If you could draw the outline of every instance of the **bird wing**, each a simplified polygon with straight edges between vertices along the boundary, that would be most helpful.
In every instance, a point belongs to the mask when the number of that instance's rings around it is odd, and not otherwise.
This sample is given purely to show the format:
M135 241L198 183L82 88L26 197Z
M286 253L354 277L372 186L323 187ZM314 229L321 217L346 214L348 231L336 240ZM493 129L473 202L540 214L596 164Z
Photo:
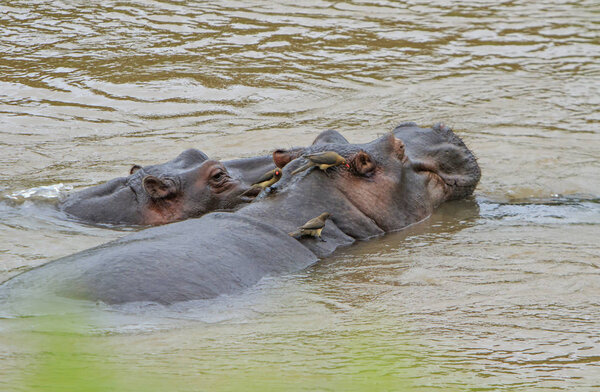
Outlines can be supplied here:
M308 230L313 230L323 228L325 224L325 222L321 219L317 217L310 220L305 223L301 228L301 229Z
M291 172L293 173L290 174L294 175L308 169L314 165L312 162L309 162L299 168Z
M329 151L330 152L322 152L322 153L306 155L306 157L316 164L331 164L335 162L337 154Z
M276 169L275 169L263 174L258 180L257 179L253 185L256 185L269 180L273 177Z

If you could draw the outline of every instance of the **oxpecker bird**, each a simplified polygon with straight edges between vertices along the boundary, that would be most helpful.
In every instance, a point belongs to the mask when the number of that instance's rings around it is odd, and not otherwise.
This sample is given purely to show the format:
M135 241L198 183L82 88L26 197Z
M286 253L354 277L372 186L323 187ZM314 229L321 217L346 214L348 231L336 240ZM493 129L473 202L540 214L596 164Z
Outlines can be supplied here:
M289 233L290 236L297 238L305 236L309 236L317 238L320 240L326 242L321 238L321 233L325 225L326 221L330 216L330 213L326 212L308 221L296 231Z
M257 180L252 186L255 187L259 187L263 189L272 185L276 183L281 178L282 174L282 169L276 168L266 173Z
M320 170L324 171L331 167L340 165L345 164L348 168L350 167L345 158L341 156L337 153L333 151L327 151L319 153L302 156L308 160L306 164L292 172L292 175L294 175L315 166L319 167Z
M281 178L282 174L282 169L276 168L262 175L243 195L250 193L255 192L260 189L260 191L276 183Z

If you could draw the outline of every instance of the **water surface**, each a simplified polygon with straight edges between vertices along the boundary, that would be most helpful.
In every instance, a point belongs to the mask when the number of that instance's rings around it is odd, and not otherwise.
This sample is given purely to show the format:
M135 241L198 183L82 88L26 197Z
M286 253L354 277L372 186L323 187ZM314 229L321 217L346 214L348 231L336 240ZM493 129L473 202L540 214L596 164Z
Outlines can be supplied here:
M123 390L305 389L526 390L597 390L600 386L600 153L600 72L599 17L597 1L480 1L446 2L342 1L266 2L102 1L0 1L0 280L51 260L121 237L136 228L93 227L69 220L53 208L60 194L125 175L132 164L151 164L171 159L190 146L219 159L259 155L276 148L308 144L322 129L337 129L353 142L369 141L408 119L426 127L440 121L452 126L477 155L484 175L473 200L450 203L425 222L404 231L353 246L297 275L266 280L243 295L165 308L153 306L109 308L93 304L79 306L58 320L39 309L17 318L6 309L0 320L0 390L42 390L44 385L93 380L84 384ZM61 378L60 368L75 369Z

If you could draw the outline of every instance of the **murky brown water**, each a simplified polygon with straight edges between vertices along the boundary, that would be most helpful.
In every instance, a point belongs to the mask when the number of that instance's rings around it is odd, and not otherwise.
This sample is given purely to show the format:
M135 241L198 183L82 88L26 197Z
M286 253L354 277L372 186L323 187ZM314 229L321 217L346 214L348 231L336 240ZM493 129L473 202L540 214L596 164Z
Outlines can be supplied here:
M324 389L507 390L600 390L600 101L600 15L597 1L477 1L447 2L415 1L190 2L178 1L0 1L0 281L20 271L124 235L128 230L85 226L65 219L52 208L59 190L89 186L126 173L132 163L149 164L169 160L187 147L198 147L214 158L253 156L276 148L308 144L320 130L335 128L355 142L368 141L408 119L424 126L440 121L450 124L477 154L484 174L474 201L448 204L427 222L406 231L355 246L298 275L266 281L243 296L165 309L94 310L75 336L89 348L87 360L109 364L114 378L132 380L120 389L145 390L250 389ZM53 350L43 348L44 326L35 318L0 318L0 390L42 390L32 369L53 358Z

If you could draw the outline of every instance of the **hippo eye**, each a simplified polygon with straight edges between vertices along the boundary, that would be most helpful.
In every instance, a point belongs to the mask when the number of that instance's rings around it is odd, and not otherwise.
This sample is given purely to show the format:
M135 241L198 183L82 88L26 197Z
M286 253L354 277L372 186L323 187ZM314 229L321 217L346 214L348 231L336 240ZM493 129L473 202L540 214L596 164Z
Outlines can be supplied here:
M223 178L225 174L223 172L219 172L214 175L213 175L212 179L216 181L218 181L222 179Z

